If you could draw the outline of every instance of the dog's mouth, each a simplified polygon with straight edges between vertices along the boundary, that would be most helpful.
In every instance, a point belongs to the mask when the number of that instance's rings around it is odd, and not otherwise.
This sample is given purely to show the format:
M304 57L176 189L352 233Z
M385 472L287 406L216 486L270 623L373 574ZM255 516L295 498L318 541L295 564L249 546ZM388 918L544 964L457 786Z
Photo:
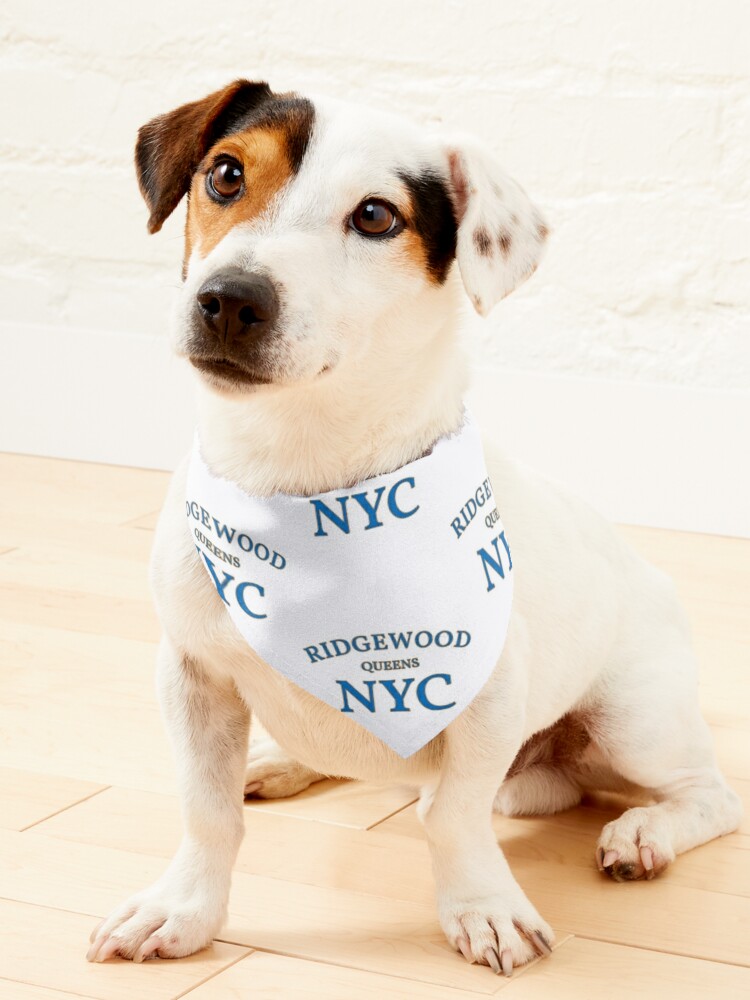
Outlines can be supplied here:
M260 385L271 384L273 380L266 375L247 368L235 362L225 359L206 358L198 356L189 356L190 363L199 371L213 380L234 385Z

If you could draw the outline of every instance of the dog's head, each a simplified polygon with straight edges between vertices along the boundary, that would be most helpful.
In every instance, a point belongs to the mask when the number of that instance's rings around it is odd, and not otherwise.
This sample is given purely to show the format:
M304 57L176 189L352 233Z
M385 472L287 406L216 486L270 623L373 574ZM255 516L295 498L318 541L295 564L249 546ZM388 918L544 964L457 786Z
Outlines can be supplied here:
M266 84L238 80L222 90L151 121L139 130L136 158L139 185L150 210L149 230L156 233L186 193L188 205L177 349L221 392L254 391L258 386L296 383L323 378L372 353L405 352L404 336L421 336L404 328L416 316L437 316L451 306L448 278L455 260L470 300L482 315L534 272L548 231L538 211L480 144L468 138L441 138L390 115L336 101L314 101L292 94L274 94Z

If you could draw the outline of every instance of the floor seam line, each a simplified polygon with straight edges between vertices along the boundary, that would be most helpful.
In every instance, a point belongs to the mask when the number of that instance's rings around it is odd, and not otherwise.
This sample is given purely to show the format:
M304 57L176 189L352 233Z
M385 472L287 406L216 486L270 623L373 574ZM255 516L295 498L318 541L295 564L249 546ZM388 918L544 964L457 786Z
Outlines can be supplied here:
M728 959L713 958L688 952L670 950L663 948L634 944L624 941L610 938L594 936L576 932L573 937L583 940L599 942L646 952L670 955L681 958L685 958L698 961L710 962L722 966L729 966L741 969L750 969L750 964L735 961Z
M238 956L221 969L209 975L192 985L182 992L175 995L171 1000L180 1000L202 986L221 975L239 962L247 958L253 954L255 949L246 946L239 946L245 949L244 953ZM217 939L213 939L213 943L225 943L229 944L229 942L222 942Z
M374 823L364 828L365 830L369 831L374 829L392 817L397 815L416 803L420 799L417 794L411 801L396 809L392 812L378 820Z
M73 992L59 987L49 987L41 986L37 983L31 982L25 979L11 979L4 976L0 976L0 983L4 982L20 984L25 986L27 985L39 989L50 989L63 995L78 998L81 1000L96 1000L98 999L90 994L83 994L78 991Z
M32 829L41 824L95 797L103 792L108 790L114 786L107 785L98 789L86 796L57 810L42 818L20 829L18 832L22 833Z
M420 983L427 986L466 992L473 992L471 987L452 986L421 978L416 978L404 974L387 972L355 965L348 964L326 958L320 958L297 954L249 945L243 945L252 949L252 954L263 954L322 965L328 967L346 969L370 975L375 975L413 983ZM489 997L494 996L496 992L474 991L478 996ZM215 940L223 943L236 945L237 943L218 936ZM457 960L464 961L457 951L456 953Z

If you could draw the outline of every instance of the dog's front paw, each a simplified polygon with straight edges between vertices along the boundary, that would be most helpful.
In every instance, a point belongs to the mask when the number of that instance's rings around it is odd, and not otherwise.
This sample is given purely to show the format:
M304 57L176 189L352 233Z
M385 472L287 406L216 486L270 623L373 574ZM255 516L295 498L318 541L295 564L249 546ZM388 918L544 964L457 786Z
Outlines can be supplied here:
M269 738L251 744L245 778L245 796L270 799L290 797L304 790L316 781L322 780L325 776L292 759L275 741Z
M224 915L223 908L198 896L187 898L181 893L172 893L156 886L132 897L96 927L91 936L91 945L86 957L89 962L103 962L116 956L138 962L152 958L181 958L201 950L209 945L221 925Z
M444 903L441 907L441 923L451 945L470 962L487 965L497 974L511 975L513 968L524 964L537 957L545 957L551 953L554 936L553 931L524 897L514 900L501 895L493 895L484 898Z

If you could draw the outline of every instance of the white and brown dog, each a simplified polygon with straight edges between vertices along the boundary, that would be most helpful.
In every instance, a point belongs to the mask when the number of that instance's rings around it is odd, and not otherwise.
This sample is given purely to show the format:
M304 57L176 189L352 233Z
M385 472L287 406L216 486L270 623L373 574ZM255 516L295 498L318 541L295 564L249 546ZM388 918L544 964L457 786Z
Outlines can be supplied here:
M494 673L473 704L423 749L404 760L373 735L287 680L258 657L236 631L197 554L185 521L185 465L174 477L158 527L152 565L153 585L164 634L157 663L160 695L179 766L186 834L175 858L157 884L131 898L95 930L89 959L181 957L207 946L225 919L232 867L243 833L243 792L264 797L291 795L326 775L410 783L422 788L421 814L433 859L440 919L449 942L468 959L504 972L550 950L554 935L515 880L492 832L491 814L551 813L575 805L585 789L646 789L653 804L629 809L603 829L595 853L599 869L616 879L652 878L683 852L737 828L742 809L717 768L708 728L698 710L696 665L672 584L642 560L589 508L489 449L486 460L514 550L516 585L509 636ZM264 83L239 82L150 122L139 133L135 162L154 233L186 194L189 198L176 349L198 370L199 426L204 458L214 472L255 495L306 494L344 487L415 460L461 424L467 373L457 335L461 285L483 315L534 271L548 232L539 213L483 147L472 139L435 136L393 116L339 102L273 94ZM247 754L251 710L273 737Z

